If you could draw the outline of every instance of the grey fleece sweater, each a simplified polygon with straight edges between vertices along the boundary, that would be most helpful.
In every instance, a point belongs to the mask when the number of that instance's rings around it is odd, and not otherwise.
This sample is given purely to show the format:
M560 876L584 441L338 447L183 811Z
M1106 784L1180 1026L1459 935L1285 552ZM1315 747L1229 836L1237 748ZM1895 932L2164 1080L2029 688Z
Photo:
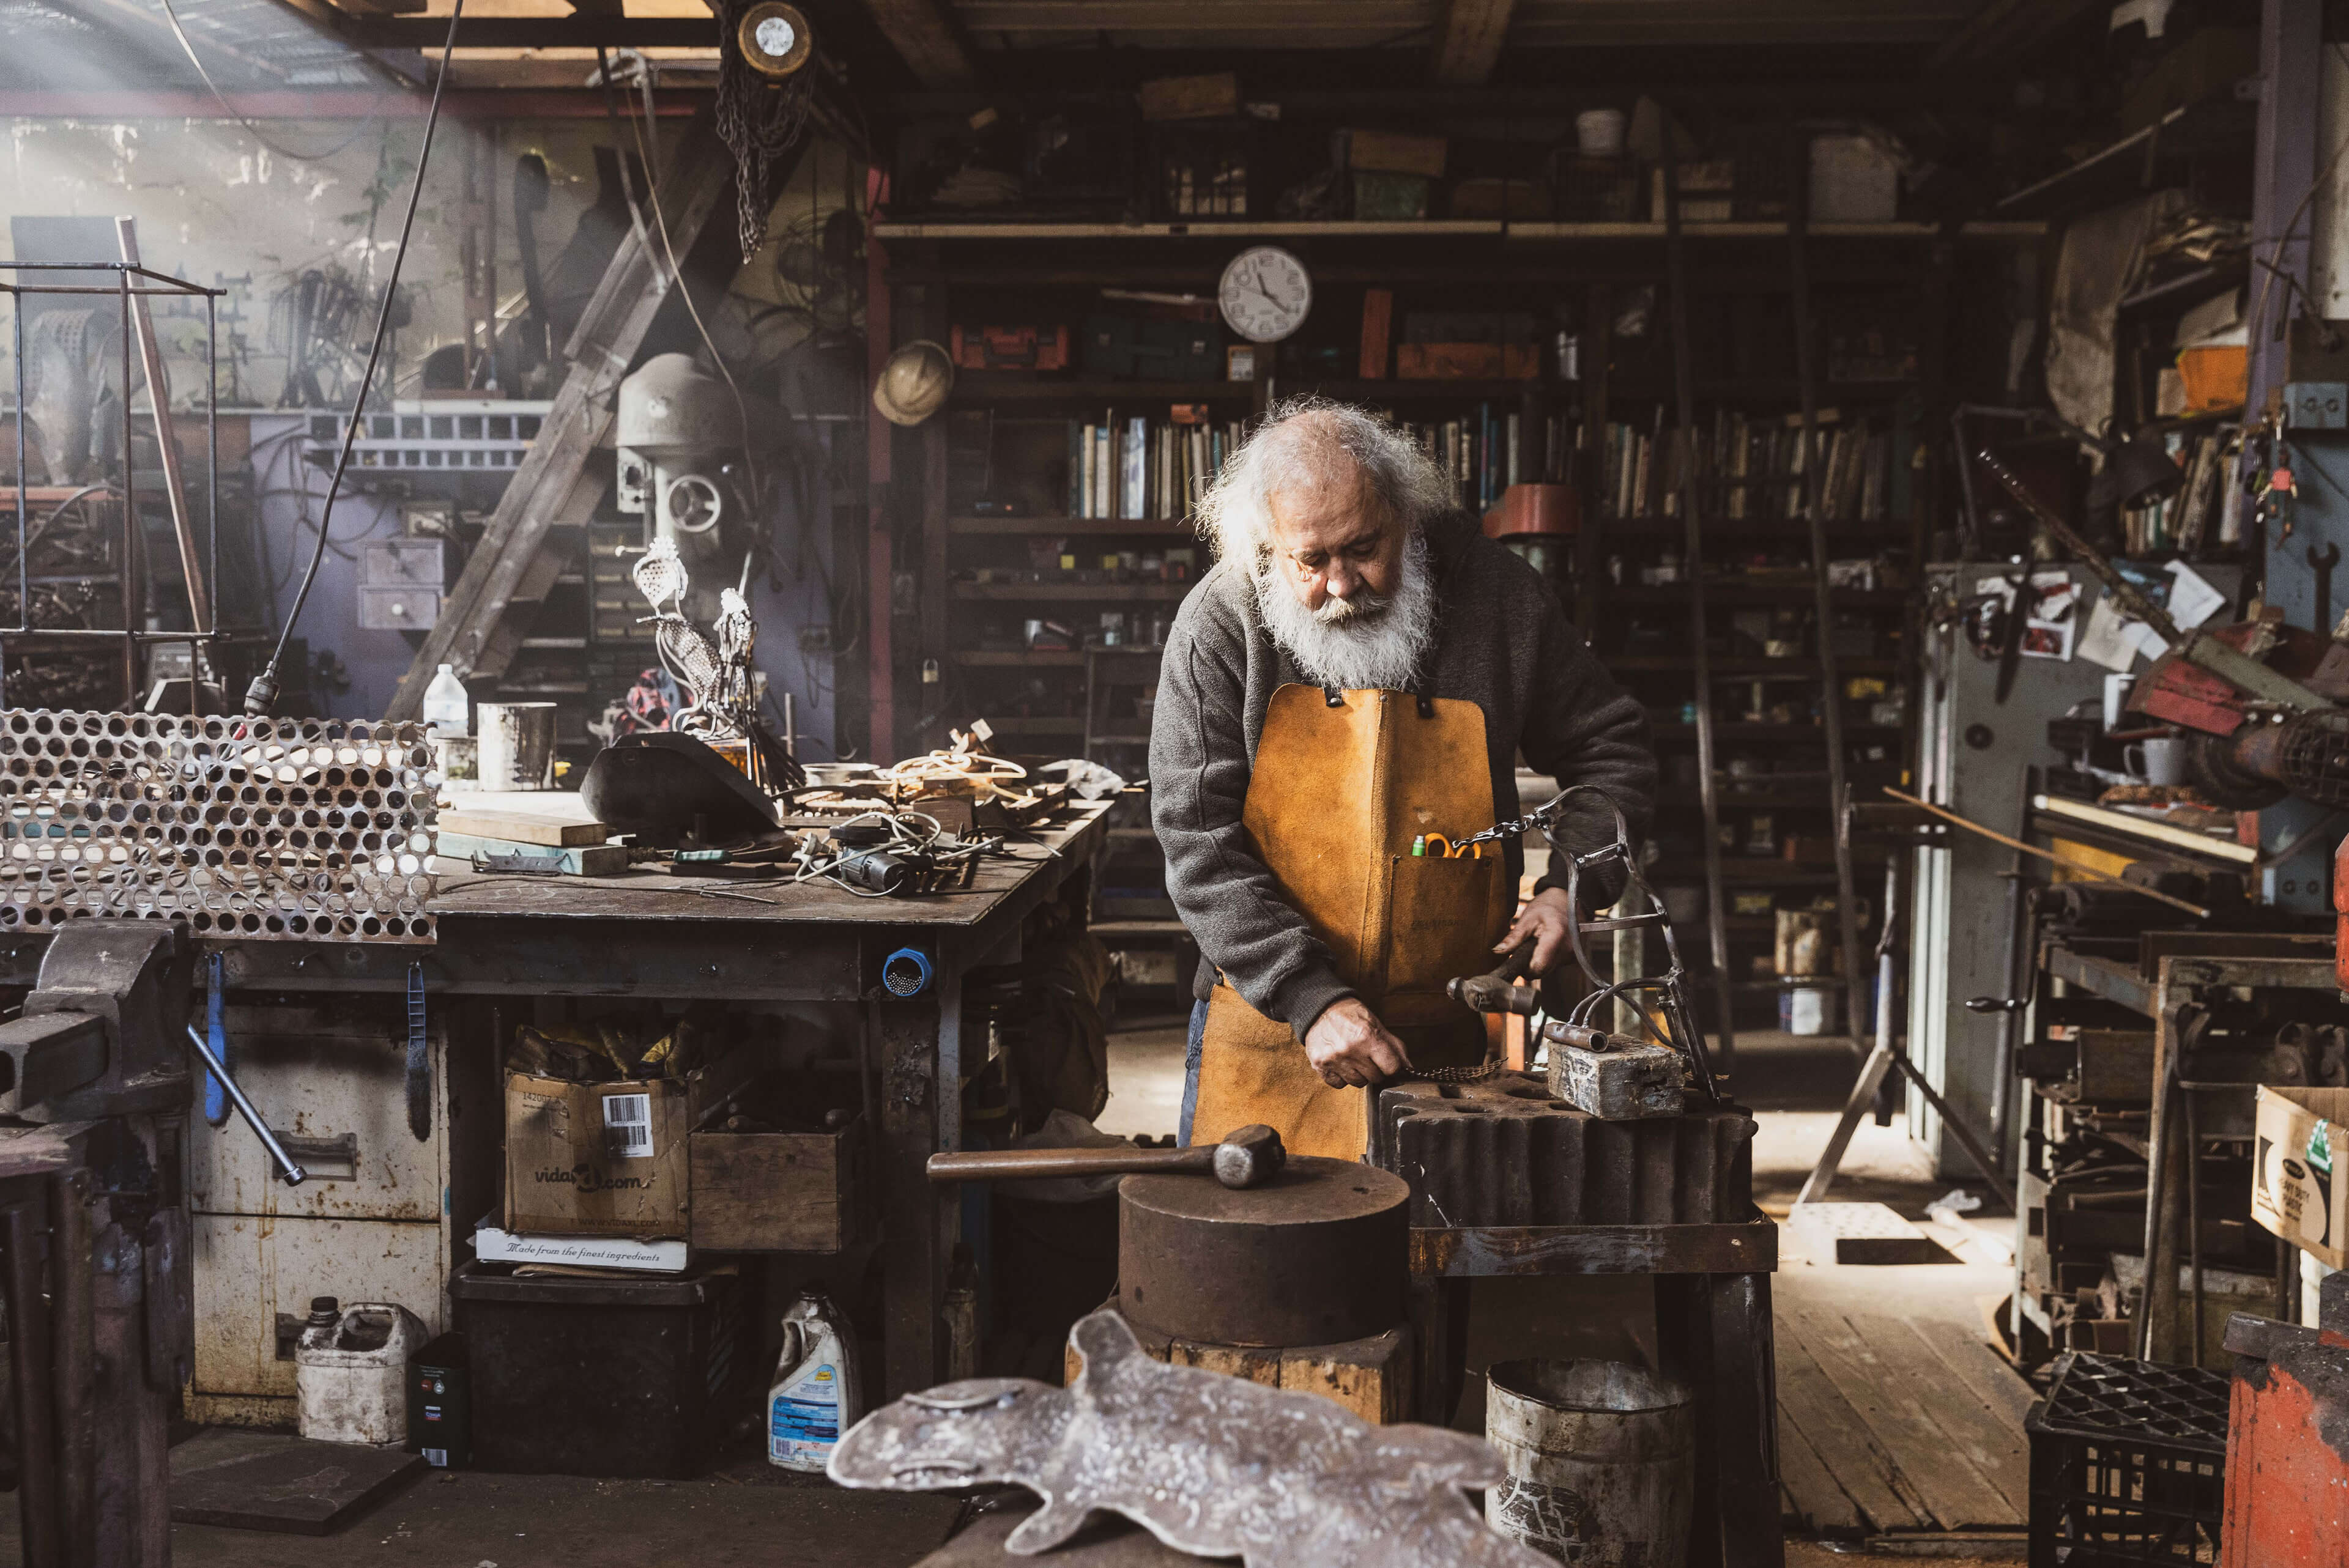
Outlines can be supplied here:
M1228 560L1209 571L1179 608L1164 652L1154 713L1150 754L1154 826L1165 856L1167 890L1204 956L1196 994L1206 996L1216 969L1264 1016L1288 1021L1300 1039L1323 1009L1353 993L1302 916L1281 900L1269 870L1253 852L1242 824L1242 807L1270 697L1278 686L1305 679L1264 625L1247 571ZM1514 816L1516 757L1566 784L1597 784L1619 801L1635 832L1645 833L1658 774L1642 707L1613 682L1570 624L1547 583L1512 552L1484 538L1468 518L1455 515L1428 529L1437 581L1438 637L1424 680L1429 696L1473 701L1484 711L1495 810ZM1587 851L1610 841L1612 822L1602 811L1571 820L1564 839ZM1522 875L1522 850L1507 846L1511 885ZM1564 884L1554 872L1543 886Z

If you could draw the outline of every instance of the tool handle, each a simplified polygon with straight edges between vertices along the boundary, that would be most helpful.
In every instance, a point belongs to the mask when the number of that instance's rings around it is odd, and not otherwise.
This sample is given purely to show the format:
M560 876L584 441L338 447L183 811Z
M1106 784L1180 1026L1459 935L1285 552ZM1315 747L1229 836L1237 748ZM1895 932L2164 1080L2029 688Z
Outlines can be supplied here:
M1071 1176L1213 1170L1214 1145L1169 1150L1146 1150L1138 1148L1041 1149L947 1152L931 1155L925 1169L933 1182L997 1180L1019 1180Z

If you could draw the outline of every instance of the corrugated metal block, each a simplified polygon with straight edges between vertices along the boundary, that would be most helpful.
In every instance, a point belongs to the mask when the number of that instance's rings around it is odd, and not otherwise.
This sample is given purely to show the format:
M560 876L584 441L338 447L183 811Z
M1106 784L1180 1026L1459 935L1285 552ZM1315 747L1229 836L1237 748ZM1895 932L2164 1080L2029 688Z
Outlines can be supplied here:
M1413 1226L1492 1226L1731 1222L1751 1216L1751 1116L1735 1109L1634 1121L1603 1121L1553 1098L1542 1078L1527 1073L1505 1073L1472 1085L1407 1083L1382 1090L1374 1119L1371 1161L1412 1182Z

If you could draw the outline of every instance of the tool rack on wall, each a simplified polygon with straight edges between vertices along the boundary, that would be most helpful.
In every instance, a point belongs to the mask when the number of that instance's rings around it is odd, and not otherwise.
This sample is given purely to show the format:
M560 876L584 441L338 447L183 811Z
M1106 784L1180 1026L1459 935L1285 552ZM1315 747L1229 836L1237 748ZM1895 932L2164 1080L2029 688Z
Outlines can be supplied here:
M944 744L947 728L984 717L1010 752L1091 756L1131 778L1143 777L1157 630L1213 559L1185 517L1071 517L1070 427L1195 411L1218 431L1299 394L1364 405L1416 428L1516 428L1514 476L1572 488L1581 525L1564 551L1540 552L1570 616L1651 714L1665 769L1658 830L1660 886L1702 882L1703 836L1687 830L1700 802L1687 581L1673 573L1685 527L1652 454L1647 505L1622 505L1625 451L1635 435L1659 454L1676 419L1663 223L1008 223L884 221L891 341L949 340L988 325L1070 329L1067 369L960 369L947 408L897 447L895 540L899 752ZM2021 226L1964 233L1897 222L1812 230L1807 237L1821 367L1815 393L1820 460L1861 461L1837 434L1864 426L1880 449L1871 478L1830 501L1830 552L1875 559L1878 586L1836 587L1827 628L1799 624L1816 599L1798 474L1749 475L1742 503L1727 480L1708 481L1696 499L1714 610L1713 677L1723 693L1767 696L1755 716L1715 714L1722 821L1742 836L1723 861L1727 890L1803 906L1837 885L1826 779L1816 638L1839 636L1841 679L1881 683L1884 693L1841 699L1851 792L1868 797L1909 766L1909 709L1878 724L1910 677L1904 622L1933 500L1919 433L1940 403L1940 282L1955 251L2029 238ZM1697 427L1709 439L1742 416L1754 431L1799 429L1804 398L1795 358L1785 222L1684 225ZM1221 268L1243 248L1268 242L1298 254L1314 280L1311 315L1291 341L1256 346L1256 379L1123 379L1081 369L1077 339L1086 316L1124 310L1104 289L1213 298ZM1541 324L1527 378L1399 379L1392 353L1365 354L1362 314L1376 292L1398 327L1413 313L1463 308L1525 314ZM1146 816L1137 804L1119 825L1093 914L1112 949L1171 948L1183 957L1167 1000L1187 994L1189 960ZM1747 1027L1775 1019L1781 980L1758 974L1774 949L1773 914L1728 917L1733 1006ZM1796 648L1744 630L1776 611L1797 617ZM1029 620L1060 621L1074 645L1034 649L1022 634ZM1577 336L1578 378L1561 377L1555 333ZM1123 646L1099 647L1102 612L1124 614ZM1494 483L1463 500L1496 503L1512 467L1496 455ZM1771 818L1772 849L1748 853L1755 817ZM1862 903L1875 905L1881 862L1860 872ZM1189 550L1190 572L1169 581L1164 552ZM1159 557L1157 573L1102 563ZM1884 321L1909 324L1888 351Z

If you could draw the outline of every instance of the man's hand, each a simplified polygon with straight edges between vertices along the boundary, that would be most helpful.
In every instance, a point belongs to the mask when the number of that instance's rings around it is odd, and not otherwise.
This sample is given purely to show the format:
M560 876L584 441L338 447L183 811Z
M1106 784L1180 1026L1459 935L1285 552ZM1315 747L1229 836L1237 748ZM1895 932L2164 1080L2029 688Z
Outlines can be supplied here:
M1311 1065L1330 1088L1373 1087L1400 1074L1411 1065L1403 1044L1381 1024L1371 1008L1358 998L1346 997L1327 1007L1308 1029L1303 1044Z
M1506 936L1494 950L1497 954L1508 952L1530 935L1537 939L1528 972L1537 976L1547 974L1565 947L1569 903L1565 891L1554 888L1538 892L1517 915Z

